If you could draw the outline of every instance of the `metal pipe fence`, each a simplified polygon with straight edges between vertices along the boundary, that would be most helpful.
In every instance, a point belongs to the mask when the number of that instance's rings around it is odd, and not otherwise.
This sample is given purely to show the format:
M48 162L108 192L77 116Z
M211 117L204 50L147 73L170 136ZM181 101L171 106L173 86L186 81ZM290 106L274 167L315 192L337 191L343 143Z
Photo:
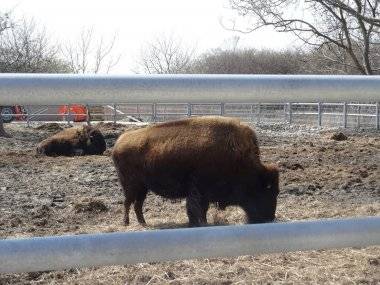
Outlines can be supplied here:
M69 124L75 120L75 116L83 117L88 124L97 120L109 121L114 123L126 121L137 122L141 121L148 122L154 122L170 120L184 117L208 115L220 115L237 117L245 121L262 124L271 123L308 124L315 124L319 126L334 126L346 128L356 128L360 127L365 128L375 128L379 130L379 103L370 104L368 103L309 103L291 102L287 103L200 103L160 103L128 104L114 103L101 105L105 111L101 113L88 112L89 108L94 104L86 104L87 108L87 113L72 113L68 107L67 112L63 114L54 113L49 110L49 106L38 108L35 112L25 114L25 120L28 126L34 121L40 121L41 116L46 121L54 121L61 120L65 121ZM15 114L11 115L15 117L19 115Z
M171 261L198 258L227 257L307 250L327 249L349 247L362 247L374 245L380 245L380 217L365 217L361 218L337 219L327 219L323 220L232 226L221 226L185 229L158 230L123 233L86 234L71 236L61 236L36 238L0 240L0 273L58 270L70 268L109 265L120 265L147 262Z
M343 125L348 126L352 117L357 119L357 124L361 126L369 117L379 129L379 104L380 76L330 76L220 75L115 76L23 74L0 74L0 106L12 105L85 104L106 105L110 121L116 122L128 116L149 116L153 122L178 117L200 115L214 115L237 116L260 123L273 122L283 122L286 117L289 123L296 123L300 116L312 116L321 127L327 118L337 116L343 120ZM193 258L231 256L291 251L380 245L380 217L359 218L251 225L135 232L0 240L0 273L51 270L77 267L188 259ZM65 119L70 123L72 114L69 107ZM86 119L89 124L93 115L87 111ZM29 124L35 114L27 114ZM365 106L351 102L366 102ZM131 110L130 103L137 108Z

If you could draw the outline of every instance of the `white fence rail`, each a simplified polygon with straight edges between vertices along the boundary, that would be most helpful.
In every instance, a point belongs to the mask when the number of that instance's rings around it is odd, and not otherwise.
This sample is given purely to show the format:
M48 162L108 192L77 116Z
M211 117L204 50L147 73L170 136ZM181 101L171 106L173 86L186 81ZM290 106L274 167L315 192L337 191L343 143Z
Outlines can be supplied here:
M380 245L380 217L366 217L360 218L323 220L234 226L220 226L199 228L146 231L123 233L113 233L21 239L0 240L0 273L42 271L81 267L108 265L119 265L148 262L170 261L197 258L228 257L243 255L254 255L269 253L351 247L362 247L374 245Z
M364 103L284 103L280 104L268 103L221 103L217 104L209 103L189 103L185 104L181 103L163 104L162 103L128 104L113 103L100 106L104 109L104 113L96 113L76 114L72 113L58 114L57 107L51 106L44 106L33 111L32 107L25 106L29 112L23 115L23 121L27 121L28 127L32 121L56 121L63 120L69 123L75 120L76 115L85 117L87 122L102 120L116 122L123 121L140 122L138 121L150 122L163 121L193 116L204 115L218 115L233 116L249 122L266 124L270 123L308 124L322 126L330 126L349 128L374 128L379 129L379 103L372 104ZM14 113L13 118L17 119L19 115ZM5 116L9 119L10 114L8 112ZM88 111L90 105L86 103Z

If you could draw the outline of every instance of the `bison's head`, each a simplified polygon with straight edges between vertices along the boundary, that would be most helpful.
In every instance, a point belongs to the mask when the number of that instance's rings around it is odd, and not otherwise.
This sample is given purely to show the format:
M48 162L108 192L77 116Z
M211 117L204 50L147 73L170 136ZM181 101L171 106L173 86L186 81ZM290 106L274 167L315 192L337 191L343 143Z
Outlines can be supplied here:
M277 197L279 193L279 172L277 168L272 166L266 166L261 174L257 178L255 188L252 194L253 196L251 201L249 201L249 205L246 210L248 218L248 223L260 223L271 222L275 219L275 215L277 203Z
M106 149L106 143L104 138L102 134L99 130L92 128L87 127L87 133L88 137L86 145L86 154L94 155L97 154L103 154L103 153Z

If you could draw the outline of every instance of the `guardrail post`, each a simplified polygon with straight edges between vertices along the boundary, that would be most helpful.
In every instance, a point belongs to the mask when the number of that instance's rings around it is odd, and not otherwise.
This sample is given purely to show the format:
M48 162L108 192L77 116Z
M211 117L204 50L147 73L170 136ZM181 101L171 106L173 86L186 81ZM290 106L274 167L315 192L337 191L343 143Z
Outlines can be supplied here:
M115 102L113 105L113 123L116 124L116 120L117 118L116 119L117 115L117 108L116 110L117 106Z
M378 102L376 102L376 129L379 130L380 128L380 103Z
M224 103L220 103L220 115L223 116L225 115L225 104Z
M288 110L289 108L288 112L289 110L288 119L288 123L291 124L292 124L292 104L290 101L288 104Z
M191 117L192 115L192 105L193 104L189 103L187 105L187 113L188 117Z
M343 107L343 127L346 128L347 128L347 102L344 102Z
M320 102L318 102L318 126L321 127L322 125L322 103Z

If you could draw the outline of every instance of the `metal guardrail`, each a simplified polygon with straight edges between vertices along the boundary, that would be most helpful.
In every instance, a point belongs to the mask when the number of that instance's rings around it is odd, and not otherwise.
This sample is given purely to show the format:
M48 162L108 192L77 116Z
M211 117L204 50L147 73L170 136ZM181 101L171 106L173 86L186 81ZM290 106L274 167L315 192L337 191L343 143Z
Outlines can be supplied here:
M87 103L103 103L105 99L109 102L132 103L143 103L154 102L171 103L175 101L181 103L194 103L273 102L285 103L290 102L337 102L341 101L354 102L370 102L379 98L380 82L380 76L340 75L333 76L319 75L137 75L133 76L99 75L38 74L0 74L0 105L37 105Z
M108 265L120 265L147 262L172 261L197 258L228 257L269 253L339 248L348 247L362 247L374 245L380 245L380 217L363 217L365 218L331 219L308 221L232 226L221 226L185 229L162 230L121 233L87 234L71 236L61 236L37 238L0 240L0 273L58 270L69 268Z

